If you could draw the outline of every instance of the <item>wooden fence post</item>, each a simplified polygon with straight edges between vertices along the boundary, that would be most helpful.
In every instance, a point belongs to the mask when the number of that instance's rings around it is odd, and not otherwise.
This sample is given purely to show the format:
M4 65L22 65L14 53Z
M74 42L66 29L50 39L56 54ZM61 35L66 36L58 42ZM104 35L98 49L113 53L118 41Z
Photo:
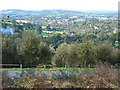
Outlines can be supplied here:
M22 64L20 64L20 68L22 68Z

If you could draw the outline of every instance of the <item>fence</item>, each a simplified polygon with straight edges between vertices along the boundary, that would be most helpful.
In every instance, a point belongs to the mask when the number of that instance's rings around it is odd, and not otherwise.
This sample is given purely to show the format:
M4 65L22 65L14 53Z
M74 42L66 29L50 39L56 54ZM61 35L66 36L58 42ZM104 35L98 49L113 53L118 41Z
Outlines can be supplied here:
M0 64L0 67L3 68L22 68L22 64Z

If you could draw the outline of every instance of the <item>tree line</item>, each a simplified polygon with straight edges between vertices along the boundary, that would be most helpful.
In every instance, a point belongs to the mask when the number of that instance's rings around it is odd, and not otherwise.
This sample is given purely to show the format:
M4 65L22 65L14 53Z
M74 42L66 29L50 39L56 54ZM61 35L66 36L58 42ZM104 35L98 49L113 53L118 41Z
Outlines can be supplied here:
M109 63L113 65L116 65L120 63L118 59L119 59L120 53L119 49L109 44L105 44L99 45L94 42L90 40L82 42L76 42L68 43L64 42L60 44L57 48L55 48L50 44L49 44L42 39L43 38L38 37L32 32L23 32L22 35L23 36L18 38L14 38L14 36L10 35L12 36L3 35L2 42L3 40L2 47L2 55L3 55L2 59L2 63L7 64L23 64L23 66L30 65L40 65L38 64L45 65L54 65L58 67L64 67L62 66L71 67L76 67L88 65L94 65L98 62L100 61Z

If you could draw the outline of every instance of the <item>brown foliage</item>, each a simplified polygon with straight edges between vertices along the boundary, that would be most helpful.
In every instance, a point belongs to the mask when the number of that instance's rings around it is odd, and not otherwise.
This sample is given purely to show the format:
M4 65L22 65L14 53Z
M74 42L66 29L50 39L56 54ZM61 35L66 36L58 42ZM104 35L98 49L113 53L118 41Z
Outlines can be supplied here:
M85 88L89 87L90 88L118 88L119 86L118 79L119 81L118 75L118 71L114 69L111 68L108 64L100 62L99 65L96 66L97 70L98 71L90 71L86 70L82 72L81 73L81 77L84 81L84 83L82 84Z

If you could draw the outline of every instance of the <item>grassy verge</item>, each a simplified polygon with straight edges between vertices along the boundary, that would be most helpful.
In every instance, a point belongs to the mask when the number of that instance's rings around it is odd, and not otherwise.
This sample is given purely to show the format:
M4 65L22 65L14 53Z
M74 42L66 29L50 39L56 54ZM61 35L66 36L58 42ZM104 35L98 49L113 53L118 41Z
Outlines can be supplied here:
M60 67L62 68L0 68L0 71L24 71L28 70L33 71L61 71L59 70L68 71L81 71L86 69L94 71L95 70L97 69L95 68L66 68Z

